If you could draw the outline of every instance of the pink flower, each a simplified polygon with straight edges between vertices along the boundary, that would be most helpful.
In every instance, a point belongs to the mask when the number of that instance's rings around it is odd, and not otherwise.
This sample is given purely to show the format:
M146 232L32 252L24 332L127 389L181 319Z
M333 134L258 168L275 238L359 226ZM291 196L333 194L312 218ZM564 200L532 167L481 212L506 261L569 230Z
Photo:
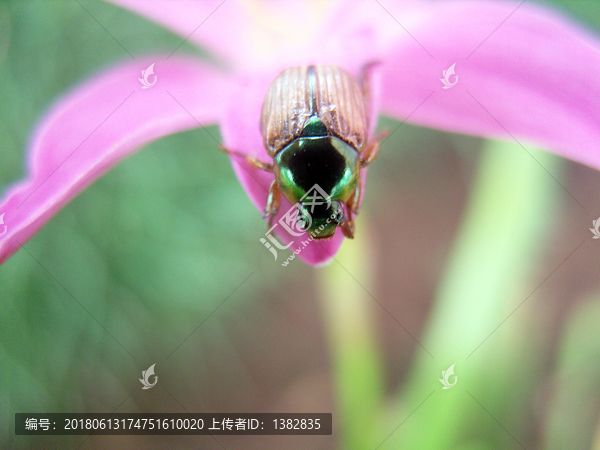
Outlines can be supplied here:
M374 93L372 128L379 113L410 123L462 133L535 144L564 157L600 169L600 123L597 112L600 101L600 47L598 39L552 12L522 3L453 1L432 3L421 1L308 3L263 1L199 1L111 0L157 22L213 53L220 65L177 54L154 55L115 66L60 98L36 129L28 151L28 177L8 189L0 203L0 235L0 263L5 261L75 196L121 160L153 140L179 131L219 123L225 147L269 162L259 131L260 110L268 85L281 70L291 66L326 63L340 66L356 76L365 63L380 62L371 82ZM239 157L232 167L254 204L262 212L273 174L255 169ZM334 256L344 238L339 229L331 240L311 243L298 256L311 265L326 262ZM137 79L153 63L155 73L146 80L149 87ZM278 228L279 237L287 244L293 238ZM277 219L291 206L284 201ZM291 250L299 248L301 239L296 238Z

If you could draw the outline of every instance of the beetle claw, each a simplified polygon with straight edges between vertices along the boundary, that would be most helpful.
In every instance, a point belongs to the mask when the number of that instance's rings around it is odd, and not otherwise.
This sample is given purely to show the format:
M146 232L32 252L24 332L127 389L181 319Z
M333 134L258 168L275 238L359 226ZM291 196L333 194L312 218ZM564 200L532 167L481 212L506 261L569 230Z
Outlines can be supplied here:
M354 239L354 233L355 229L353 217L353 210L349 204L347 204L346 207L347 212L340 226L345 237L349 239Z
M277 184L276 180L273 180L269 189L268 195L263 217L265 219L269 218L269 229L272 225L273 217L277 214L280 204L280 191Z
M233 157L238 157L242 158L249 164L253 167L258 169L263 170L270 172L273 172L273 164L264 162L253 156L247 155L228 149L223 146L219 144L218 149L224 152Z
M342 231L345 237L349 239L353 239L354 237L354 224L352 220L345 220L341 225Z

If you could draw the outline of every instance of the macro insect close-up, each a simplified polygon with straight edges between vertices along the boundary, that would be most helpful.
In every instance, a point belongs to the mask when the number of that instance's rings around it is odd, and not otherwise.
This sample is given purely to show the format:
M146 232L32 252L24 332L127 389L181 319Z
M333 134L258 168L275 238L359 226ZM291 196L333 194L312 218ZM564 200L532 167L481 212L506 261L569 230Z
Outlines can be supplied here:
M377 140L368 143L369 129L369 113L368 66L362 69L360 83L341 68L333 66L306 66L286 69L277 76L268 89L262 108L260 127L265 147L273 163L262 162L252 157L245 158L254 167L274 173L275 179L270 186L264 213L270 224L279 210L281 194L292 204L298 204L295 218L314 239L325 239L333 237L336 227L340 227L347 238L354 238L354 224L353 217L358 211L361 189L360 171L376 158L379 147ZM314 197L305 197L315 188Z
M600 3L547 0L0 0L0 449L162 449L469 450L600 450L600 120Z

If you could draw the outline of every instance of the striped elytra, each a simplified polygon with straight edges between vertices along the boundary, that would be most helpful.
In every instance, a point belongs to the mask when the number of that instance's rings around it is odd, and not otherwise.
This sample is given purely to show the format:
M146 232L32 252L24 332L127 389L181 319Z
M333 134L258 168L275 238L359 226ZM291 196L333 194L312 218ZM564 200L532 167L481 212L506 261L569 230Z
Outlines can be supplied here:
M302 135L305 124L310 117L318 117L325 126L329 135L338 137L349 144L360 153L365 147L368 135L368 105L358 82L347 72L339 67L326 65L315 65L289 68L281 72L270 85L263 103L260 126L265 147L270 156L275 156L283 147Z

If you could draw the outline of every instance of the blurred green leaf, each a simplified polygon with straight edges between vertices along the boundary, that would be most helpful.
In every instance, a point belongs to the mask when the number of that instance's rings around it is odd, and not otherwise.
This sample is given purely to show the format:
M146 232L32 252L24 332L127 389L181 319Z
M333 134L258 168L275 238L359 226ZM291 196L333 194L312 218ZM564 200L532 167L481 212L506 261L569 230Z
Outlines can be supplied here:
M513 325L517 317L502 325L494 335L486 339L535 287L530 284L530 271L542 247L556 203L558 184L515 143L488 142L474 184L471 200L440 286L422 343L435 357L421 351L417 355L409 380L400 390L396 413L388 419L389 427L399 423L415 411L407 422L389 440L383 448L440 449L469 444L499 449L516 447L513 438L495 422L501 422L522 441L528 437L521 417L516 413L524 403L523 396L537 369L533 363L525 364L526 346L515 347L515 342L526 342L526 324ZM458 384L449 390L442 390L441 373L454 363ZM536 150L533 154L550 172L556 172L560 159ZM513 378L518 372L519 382Z
M556 369L551 380L555 394L550 402L551 406L545 428L545 448L549 450L568 448L575 450L591 448L597 423L600 386L600 326L600 300L595 296L579 306L572 314L565 329Z

